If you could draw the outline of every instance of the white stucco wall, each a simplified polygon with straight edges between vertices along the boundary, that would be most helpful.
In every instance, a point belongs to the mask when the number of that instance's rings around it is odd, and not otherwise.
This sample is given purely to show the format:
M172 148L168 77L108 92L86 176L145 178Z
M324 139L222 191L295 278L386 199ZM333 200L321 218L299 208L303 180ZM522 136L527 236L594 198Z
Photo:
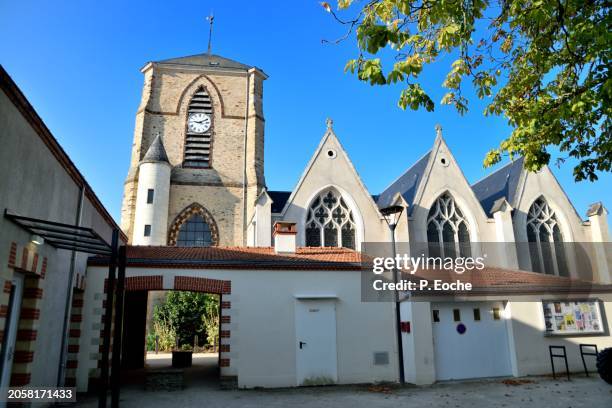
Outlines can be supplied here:
M513 376L542 375L552 373L548 345L566 345L570 372L584 372L578 344L596 344L599 350L612 346L612 337L609 330L612 326L612 294L577 294L571 297L550 295L496 296L473 296L455 299L457 306L464 302L480 302L501 301L506 305L503 316L507 319L506 323L512 372ZM453 298L435 297L420 297L415 301L402 303L402 321L411 321L411 333L403 333L404 355L407 382L418 384L430 384L436 382L435 355L432 337L432 302L452 302ZM603 334L580 336L550 336L545 334L545 326L542 307L542 300L558 300L562 302L568 299L580 300L591 299L598 299L602 301L602 318L606 323L607 332ZM555 359L555 366L557 373L565 373L563 359ZM592 372L595 366L593 357L585 357L589 368ZM474 358L474 364L479 364L478 358Z
M231 301L231 324L222 324L221 330L231 330L231 351L222 356L231 359L230 370L222 370L222 375L238 375L238 387L286 387L296 386L296 358L295 309L296 297L324 295L336 297L336 325L338 382L342 384L387 381L397 381L397 355L394 324L394 307L392 303L361 303L360 271L301 271L160 269L128 268L126 276L164 275L164 289L172 287L174 276L193 276L232 281L232 295L223 295L223 301ZM97 361L89 357L97 353L103 284L106 268L90 267L88 275L88 287L84 307L84 325L87 329L82 335L79 371L79 389L86 387L89 370L95 369ZM389 365L374 365L374 352L389 352Z
M155 163L145 162L140 165L138 187L137 192L135 217L132 241L133 245L166 245L167 241L167 231L171 166L167 163ZM148 189L153 189L153 203L147 203ZM150 236L144 236L144 229L145 225L151 225L151 232Z
M472 256L480 256L485 252L487 252L487 264L494 265L499 265L502 261L496 258L495 251L486 251L477 243L495 242L497 238L495 221L486 215L450 150L442 138L437 138L431 153L429 162L420 185L416 192L410 219L410 239L413 244L427 243L427 222L428 214L433 204L442 194L447 193L453 197L456 205L462 212L469 226L470 239L472 243Z
M567 266L571 277L590 280L606 281L605 276L599 279L595 260L594 245L587 244L593 240L590 224L585 224L549 168L545 167L540 171L535 173L529 172L524 173L524 183L520 184L516 201L514 205L513 222L516 242L527 242L527 217L530 208L538 198L543 197L554 212L560 227L564 242L578 243L591 260L591 267L586 267L583 259L573 251L567 250ZM523 270L533 270L528 249L519 245L518 255L519 267Z
M6 92L0 91L0 175L0 212L9 209L23 216L75 225L77 221L82 182L75 179L42 138L31 122L27 120ZM31 375L30 386L51 386L57 384L63 334L63 323L67 300L71 293L73 284L69 281L72 251L56 249L47 243L39 246L29 243L32 234L0 215L0 284L11 280L15 271L7 265L12 242L21 247L26 247L32 252L38 253L40 261L47 257L47 269L45 278L37 280L43 295L36 307L40 312L40 316L33 325L37 335L33 345L34 357L28 370ZM112 227L108 220L93 203L89 193L84 195L80 225L92 228L110 243ZM87 255L76 254L73 274L84 275ZM102 171L107 162L98 162L98 171ZM1 302L8 305L8 293ZM26 342L18 343L16 347L21 348ZM0 330L6 329L2 321Z
M328 130L317 150L306 168L287 205L282 217L284 221L296 222L298 231L297 240L299 246L305 245L305 224L308 208L317 195L327 188L333 188L341 194L353 212L357 228L356 241L356 249L359 250L361 241L384 242L389 240L389 230L379 213L376 205L363 184L338 139L332 131Z
M579 344L596 344L599 350L612 346L612 336L608 333L604 335L574 336L544 336L545 326L542 307L542 299L556 299L552 295L537 299L526 297L510 301L509 306L513 335L514 350L516 361L517 376L547 374L552 372L550 362L548 346L553 345L566 346L567 355L570 371L579 372L584 370L580 356ZM608 331L612 326L612 295L605 295L577 296L573 298L583 300L587 298L603 300L602 319L605 319ZM555 368L557 372L565 372L563 359L555 359ZM594 357L585 357L590 370L594 369Z
M435 383L435 368L432 327L431 318L431 307L430 302L417 302L405 301L401 303L401 313L402 321L410 323L411 328L410 333L403 332L402 336L404 359L405 382L420 385Z

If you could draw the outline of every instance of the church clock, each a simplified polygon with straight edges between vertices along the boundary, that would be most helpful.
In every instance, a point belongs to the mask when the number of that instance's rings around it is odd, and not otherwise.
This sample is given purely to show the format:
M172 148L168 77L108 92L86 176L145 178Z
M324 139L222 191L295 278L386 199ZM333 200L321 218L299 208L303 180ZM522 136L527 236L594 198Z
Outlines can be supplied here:
M190 132L197 133L203 133L209 130L211 124L211 120L210 116L204 113L191 113L188 118L188 128Z

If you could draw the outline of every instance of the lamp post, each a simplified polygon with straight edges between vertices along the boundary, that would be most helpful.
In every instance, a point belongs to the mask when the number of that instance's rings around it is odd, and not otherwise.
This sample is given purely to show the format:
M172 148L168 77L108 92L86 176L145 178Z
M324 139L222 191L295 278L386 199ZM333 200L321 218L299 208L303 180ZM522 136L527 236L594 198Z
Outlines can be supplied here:
M381 209L380 211L384 218L391 232L392 250L393 258L396 259L396 251L395 230L401 215L405 207L398 205L394 205ZM398 347L399 371L399 380L400 384L403 384L405 380L404 369L404 364L403 349L401 329L401 319L399 294L396 289L395 294L395 308L396 328L396 332ZM393 279L396 286L399 281L397 267L394 267L393 274Z

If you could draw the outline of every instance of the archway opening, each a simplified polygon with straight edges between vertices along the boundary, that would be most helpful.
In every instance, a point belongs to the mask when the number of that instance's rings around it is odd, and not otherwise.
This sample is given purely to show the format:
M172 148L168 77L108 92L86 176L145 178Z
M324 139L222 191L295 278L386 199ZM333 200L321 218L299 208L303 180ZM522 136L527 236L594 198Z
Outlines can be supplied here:
M214 291L204 291L194 287L195 290L127 290L125 296L125 307L122 355L122 386L142 388L149 391L169 391L201 387L215 387L219 386L221 343L220 331L221 319L221 300L223 295Z

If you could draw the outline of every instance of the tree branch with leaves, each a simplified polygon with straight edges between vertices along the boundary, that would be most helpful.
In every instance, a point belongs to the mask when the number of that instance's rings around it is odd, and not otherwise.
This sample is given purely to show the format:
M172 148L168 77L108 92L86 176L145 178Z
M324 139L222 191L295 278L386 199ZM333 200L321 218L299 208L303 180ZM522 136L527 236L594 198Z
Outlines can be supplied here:
M425 67L448 55L454 58L442 85L447 91L439 103L452 106L462 115L468 111L469 102L462 92L469 80L478 98L489 100L484 115L504 115L512 129L499 146L490 150L484 160L484 166L491 166L501 161L504 156L524 156L526 168L535 172L551 161L551 147L559 150L558 165L569 157L578 160L573 172L575 180L596 180L598 172L610 172L612 160L612 134L609 117L612 88L608 73L612 48L610 2L601 0L509 0L494 2L482 0L373 0L362 2L354 0L337 0L337 12L326 2L321 3L337 23L347 27L345 34L335 41L326 41L338 44L355 37L359 51L357 57L347 62L345 70L356 75L359 80L375 85L404 84L397 105L402 108L434 110L436 105L422 85ZM343 14L353 14L345 19Z

